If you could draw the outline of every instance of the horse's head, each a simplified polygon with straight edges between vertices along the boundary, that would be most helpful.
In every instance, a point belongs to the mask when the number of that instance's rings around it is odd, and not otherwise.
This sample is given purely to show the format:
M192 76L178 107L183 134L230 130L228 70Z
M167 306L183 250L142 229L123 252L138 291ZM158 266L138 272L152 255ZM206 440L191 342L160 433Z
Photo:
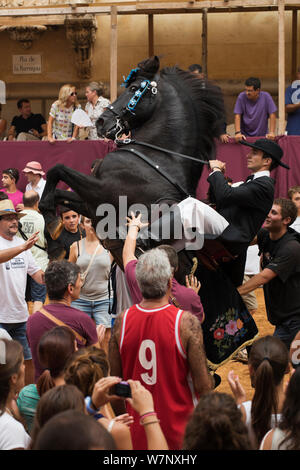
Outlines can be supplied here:
M156 98L158 87L158 80L159 60L156 56L139 63L137 69L132 69L130 73L123 83L125 90L119 98L106 108L96 123L97 132L99 136L114 139L130 130L140 126L150 118L153 113L156 106Z

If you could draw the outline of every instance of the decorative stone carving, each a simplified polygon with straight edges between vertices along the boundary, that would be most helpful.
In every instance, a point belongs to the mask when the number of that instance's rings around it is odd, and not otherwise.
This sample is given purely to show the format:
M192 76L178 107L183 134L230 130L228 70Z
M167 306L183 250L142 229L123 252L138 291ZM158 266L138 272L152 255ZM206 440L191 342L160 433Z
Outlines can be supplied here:
M38 25L34 26L4 26L0 27L0 31L7 31L11 39L20 42L24 49L28 49L32 46L32 42L37 39L47 30L47 26Z
M92 52L92 48L96 37L97 23L94 15L86 15L86 16L77 18L75 17L67 17L65 21L66 31L67 38L71 43L76 55L76 65L78 77L81 79L89 79L91 76L91 68L92 64L91 60Z

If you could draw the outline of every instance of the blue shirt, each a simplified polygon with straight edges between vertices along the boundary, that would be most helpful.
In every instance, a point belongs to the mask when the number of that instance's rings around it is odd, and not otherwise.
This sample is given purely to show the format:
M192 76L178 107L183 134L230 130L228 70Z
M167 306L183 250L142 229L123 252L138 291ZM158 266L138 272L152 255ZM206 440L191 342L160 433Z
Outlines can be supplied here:
M290 135L300 135L300 108L298 109L292 113L288 113L287 116L287 121L286 130L289 136ZM286 89L285 96L285 103L286 105L291 104L295 104L295 99L300 101L300 84L296 87L292 87L292 85L291 85ZM292 102L292 96L294 93L293 100Z

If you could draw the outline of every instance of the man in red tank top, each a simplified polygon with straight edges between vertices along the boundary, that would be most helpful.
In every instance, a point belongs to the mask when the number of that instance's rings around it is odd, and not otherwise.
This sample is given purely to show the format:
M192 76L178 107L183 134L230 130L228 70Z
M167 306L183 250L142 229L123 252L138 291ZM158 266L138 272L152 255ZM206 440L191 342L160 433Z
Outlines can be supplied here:
M212 380L207 367L201 325L198 319L190 313L181 310L170 304L169 299L172 283L172 270L166 253L159 249L154 249L147 252L140 257L136 268L136 277L143 296L141 303L132 306L116 318L110 345L109 356L112 375L121 377L125 380L131 379L140 381L152 394L154 401L154 408L169 446L171 450L181 449L183 434L188 420L197 402L197 398L213 388ZM139 415L130 408L129 412L134 416L134 423L131 428L134 449L139 450L147 449L145 434Z

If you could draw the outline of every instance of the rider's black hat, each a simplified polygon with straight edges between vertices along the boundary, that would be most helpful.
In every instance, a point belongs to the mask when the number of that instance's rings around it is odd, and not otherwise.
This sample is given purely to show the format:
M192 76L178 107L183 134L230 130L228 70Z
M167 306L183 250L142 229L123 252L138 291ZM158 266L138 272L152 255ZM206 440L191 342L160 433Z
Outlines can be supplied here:
M265 155L271 158L275 161L281 166L287 169L290 169L289 166L282 162L281 161L282 155L283 157L283 152L281 148L278 144L273 141L269 139L262 138L257 140L253 143L250 143L244 140L240 141L241 144L263 151Z

